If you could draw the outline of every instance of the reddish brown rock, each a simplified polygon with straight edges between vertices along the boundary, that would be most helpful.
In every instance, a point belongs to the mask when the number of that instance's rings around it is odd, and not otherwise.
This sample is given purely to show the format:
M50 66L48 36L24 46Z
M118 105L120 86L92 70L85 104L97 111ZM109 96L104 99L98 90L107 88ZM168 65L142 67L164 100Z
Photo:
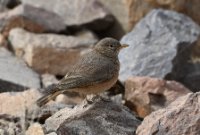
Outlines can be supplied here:
M89 48L97 42L97 39L92 32L88 31L85 31L76 35L72 36L68 36L52 34L34 34L19 28L14 28L16 29L12 29L9 35L9 39L10 43L11 43L16 55L23 58L28 64L31 67L40 73L48 73L56 75L64 75L68 72L72 65L77 62L77 61L82 55L86 50L87 52Z
M136 132L136 135L199 135L200 131L199 124L200 126L200 93L198 92L196 93L190 93L186 95L179 98L168 106L167 108L163 109L161 109L150 114L149 116L145 117L144 121L142 123L138 128Z
M179 83L174 81L166 81L161 79L146 77L130 77L125 83L125 98L127 106L133 110L137 112L140 117L144 117L154 111L165 107L175 100L179 97L184 95L190 92L188 89Z

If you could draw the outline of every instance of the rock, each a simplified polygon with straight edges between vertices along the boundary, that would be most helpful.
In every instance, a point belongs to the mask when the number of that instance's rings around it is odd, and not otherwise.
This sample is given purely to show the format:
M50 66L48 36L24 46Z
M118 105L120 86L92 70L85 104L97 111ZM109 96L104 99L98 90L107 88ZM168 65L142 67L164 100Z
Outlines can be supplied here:
M140 117L144 117L152 112L165 107L175 100L179 97L191 92L190 90L189 90L181 84L177 82L173 81L166 81L161 79L146 77L130 77L125 83L125 95L126 105L131 109L136 112Z
M23 124L24 121L18 117L15 117L10 115L2 114L4 115L0 114L0 134L3 135L23 135L24 133L25 128Z
M64 21L66 26L70 27L75 26L84 26L91 29L96 30L100 30L107 29L113 22L113 18L111 15L105 8L102 4L95 0L49 0L47 3L46 0L39 0L35 1L29 0L20 0L23 2L21 3L29 4L33 6L45 9L45 10L53 12L59 15Z
M47 87L51 85L56 84L59 82L58 80L54 75L50 74L44 74L40 77L42 78L42 83L44 87Z
M113 102L109 102L103 101L99 99L97 99L91 104L87 104L83 102L83 103L76 107L72 109L66 108L63 109L58 112L51 117L46 120L44 125L44 129L46 133L55 132L60 135L67 134L75 134L79 135L81 134L96 135L100 134L105 135L103 134L112 135L119 135L124 134L122 135L134 134L136 128L140 123L140 121L136 119L136 117L125 107L117 104Z
M121 43L125 43L130 45L130 47L121 51L119 57L121 64L120 77L121 80L124 81L130 76L147 76L175 80L184 84L184 80L189 76L192 71L198 64L192 63L190 61L191 51L194 45L191 43L196 42L200 33L200 27L191 20L191 19L184 15L172 11L157 9L158 10L153 10L143 19L137 24L133 30L122 38ZM200 69L196 69L198 72L190 78L192 80L199 77L198 73ZM192 81L189 83L193 83Z
M1 93L0 96L0 114L5 114L13 116L18 117L24 118L26 114L27 109L30 108L34 108L35 104L35 101L42 95L35 89L31 89L23 92L9 92Z
M27 88L40 88L40 82L39 75L33 71L21 60L15 57L9 52L4 48L1 47L0 50L0 72L0 92L13 91L19 91L23 90Z
M179 98L171 104L166 108L165 109L161 109L150 114L149 116L145 117L144 121L142 123L137 129L136 134L139 135L198 135L200 132L199 123L200 125L200 94L199 92L197 93L191 93Z
M29 5L23 4L18 6L12 10L10 10L1 14L0 15L0 30L3 34L6 37L9 33L10 30L16 27L22 27L30 31L35 32L58 32L66 30L65 25L61 17L56 14L49 11L31 6Z
M35 123L31 125L26 132L26 135L45 135L43 132L42 126L38 123Z
M56 75L65 75L69 70L74 63L81 57L83 53L89 49L90 45L92 45L97 42L97 40L91 32L86 31L76 36L69 36L50 34L34 34L26 31L22 29L16 28L11 31L9 35L9 40L11 43L16 55L20 57L23 57L24 59L28 64L30 66L34 69L40 73L48 73Z

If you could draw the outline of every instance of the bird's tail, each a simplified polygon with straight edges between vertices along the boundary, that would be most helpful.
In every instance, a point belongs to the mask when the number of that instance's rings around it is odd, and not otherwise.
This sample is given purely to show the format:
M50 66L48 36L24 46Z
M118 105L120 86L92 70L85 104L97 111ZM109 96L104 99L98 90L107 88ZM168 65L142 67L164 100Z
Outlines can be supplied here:
M56 98L56 96L57 96L62 93L59 91L57 92L45 95L37 100L36 102L39 107L43 106L44 105L50 101L51 100Z

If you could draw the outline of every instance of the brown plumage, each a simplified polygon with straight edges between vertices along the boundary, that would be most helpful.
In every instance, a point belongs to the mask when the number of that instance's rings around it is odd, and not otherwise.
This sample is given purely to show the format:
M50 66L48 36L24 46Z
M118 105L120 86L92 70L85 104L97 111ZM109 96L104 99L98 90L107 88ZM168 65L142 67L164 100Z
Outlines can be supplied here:
M112 38L105 38L101 40L100 40L97 44L91 51L84 55L74 67L55 87L45 91L46 94L41 98L37 100L38 107L39 106L41 106L45 104L50 100L55 98L58 95L66 91L71 91L78 92L84 94L96 94L104 91L107 90L113 86L116 82L118 78L119 68L120 67L118 58L118 54L121 48L126 47L128 46L126 45L122 45L116 40Z

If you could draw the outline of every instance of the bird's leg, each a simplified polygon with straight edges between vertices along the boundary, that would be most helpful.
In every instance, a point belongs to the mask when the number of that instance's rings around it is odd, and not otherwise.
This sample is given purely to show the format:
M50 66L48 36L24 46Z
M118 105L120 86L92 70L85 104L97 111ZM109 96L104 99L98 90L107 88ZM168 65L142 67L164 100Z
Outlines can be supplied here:
M92 94L91 95L87 95L86 98L87 103L90 104L91 104L97 100L102 98L101 97L101 96L97 94L98 95Z
M101 94L100 96L99 94L100 99L106 102L110 102L111 101L110 97L107 97L109 96L105 94Z
M87 95L86 98L87 103L90 104L94 103L95 101L102 100L106 102L110 102L111 100L107 95L103 94L90 94L92 95Z

